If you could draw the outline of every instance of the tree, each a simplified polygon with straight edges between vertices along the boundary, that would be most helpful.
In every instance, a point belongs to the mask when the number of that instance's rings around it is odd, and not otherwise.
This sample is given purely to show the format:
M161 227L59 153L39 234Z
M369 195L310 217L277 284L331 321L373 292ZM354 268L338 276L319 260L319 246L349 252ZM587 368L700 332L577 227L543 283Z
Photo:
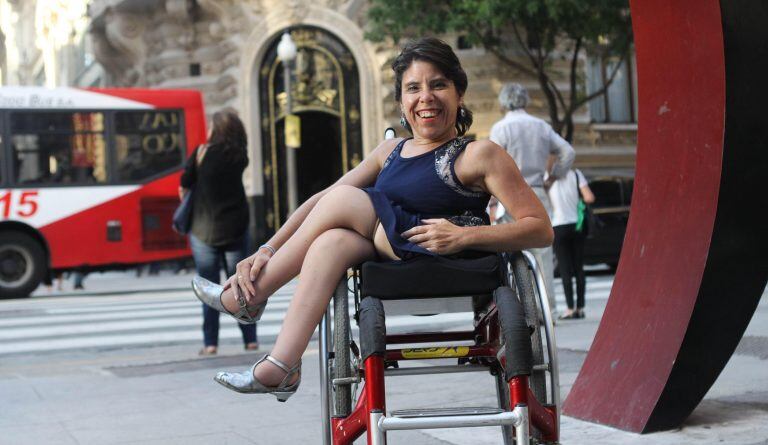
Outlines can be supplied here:
M402 38L431 34L455 33L463 36L474 45L480 45L505 64L538 81L547 102L551 124L565 139L572 141L574 131L573 114L590 100L605 94L627 55L632 38L627 0L372 0L368 13L369 29L365 36L370 40L379 42L389 38L396 43ZM582 72L579 68L579 56L586 49L590 55L615 62L600 88L588 94L585 90ZM561 91L556 82L560 74L551 68L558 57L569 61L568 80L569 91Z

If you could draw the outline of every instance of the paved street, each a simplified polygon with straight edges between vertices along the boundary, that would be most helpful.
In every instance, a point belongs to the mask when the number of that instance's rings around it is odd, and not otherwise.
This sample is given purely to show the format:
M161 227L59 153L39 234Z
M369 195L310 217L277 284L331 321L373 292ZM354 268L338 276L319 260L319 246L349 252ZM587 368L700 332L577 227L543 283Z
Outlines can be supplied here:
M260 353L244 353L236 323L222 316L220 356L200 359L195 355L201 344L200 306L186 288L191 276L166 274L139 278L127 273L91 274L86 281L87 292L54 292L40 288L30 300L0 301L0 444L208 443L279 444L319 443L319 396L316 342L312 343L304 358L302 390L286 404L276 404L272 398L237 395L223 389L210 380L217 369L245 369ZM714 387L681 430L641 436L562 417L562 443L631 444L727 443L768 444L768 302L765 294L738 350ZM389 379L388 408L492 405L495 399L491 378L485 373ZM608 297L613 276L595 275L588 277L587 319L560 323L557 328L563 398L576 376L594 335ZM390 444L498 444L500 439L496 428L399 432L390 434ZM273 342L295 283L289 284L274 296L259 326L259 339L265 350ZM393 331L415 326L465 328L469 322L464 314L451 314L427 318L402 316L387 319ZM562 305L559 283L557 300Z

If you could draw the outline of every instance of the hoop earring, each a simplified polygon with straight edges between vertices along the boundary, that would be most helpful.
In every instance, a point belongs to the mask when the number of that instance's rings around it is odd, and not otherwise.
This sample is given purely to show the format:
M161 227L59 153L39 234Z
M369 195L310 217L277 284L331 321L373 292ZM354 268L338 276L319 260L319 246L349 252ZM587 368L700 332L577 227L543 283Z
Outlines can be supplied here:
M460 106L459 109L459 114L461 118L465 118L466 116L466 111L464 107L462 106Z
M404 114L401 113L400 122L400 124L404 129L409 130L409 126Z

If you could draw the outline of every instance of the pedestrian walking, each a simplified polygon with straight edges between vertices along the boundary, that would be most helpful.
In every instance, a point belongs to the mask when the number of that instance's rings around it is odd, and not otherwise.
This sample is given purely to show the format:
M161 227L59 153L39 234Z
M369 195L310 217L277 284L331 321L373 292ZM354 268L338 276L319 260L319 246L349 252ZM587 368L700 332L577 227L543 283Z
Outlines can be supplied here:
M528 114L525 110L529 102L529 94L525 87L517 83L507 83L501 89L498 99L502 109L506 111L506 115L492 126L489 139L502 146L515 161L523 177L542 203L551 219L552 209L546 189L553 181L565 175L572 166L576 154L571 145L556 133L548 123L543 120ZM551 310L555 309L554 292L553 256L551 247L530 249L541 267ZM496 214L502 214L497 218L498 223L512 222L512 218L500 204ZM551 169L547 168L551 155L555 157ZM548 178L545 183L545 174Z
M552 223L555 235L554 244L554 250L557 260L568 310L560 316L559 319L571 319L584 318L586 280L583 265L585 233L584 227L578 227L577 223L579 219L578 208L580 199L587 204L593 203L595 199L586 179L580 170L572 169L563 177L553 182L547 191L552 205ZM577 299L574 307L573 288L573 280L575 276Z
M207 142L196 149L187 161L179 190L180 198L193 190L192 200L193 204L190 242L197 274L206 279L216 283L220 283L220 272L223 266L228 277L235 273L237 263L247 256L249 241L247 231L249 216L242 179L242 174L248 163L247 150L247 137L242 123L234 110L229 108L216 112L213 116L211 128ZM203 326L204 348L200 351L200 355L212 355L217 353L219 328L219 312L203 304ZM239 324L246 350L258 349L256 326Z

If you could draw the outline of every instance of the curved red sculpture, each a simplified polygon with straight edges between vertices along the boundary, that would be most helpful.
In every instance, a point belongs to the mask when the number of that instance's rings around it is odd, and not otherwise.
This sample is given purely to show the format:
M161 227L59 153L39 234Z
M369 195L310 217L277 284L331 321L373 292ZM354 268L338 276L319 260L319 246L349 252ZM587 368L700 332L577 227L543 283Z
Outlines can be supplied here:
M732 355L756 307L768 279L768 237L763 209L768 191L761 179L768 167L768 118L763 110L768 99L768 4L762 1L668 0L635 0L631 4L638 67L639 125L636 179L631 214L620 263L608 304L590 351L564 406L564 414L638 433L678 427L702 399Z

